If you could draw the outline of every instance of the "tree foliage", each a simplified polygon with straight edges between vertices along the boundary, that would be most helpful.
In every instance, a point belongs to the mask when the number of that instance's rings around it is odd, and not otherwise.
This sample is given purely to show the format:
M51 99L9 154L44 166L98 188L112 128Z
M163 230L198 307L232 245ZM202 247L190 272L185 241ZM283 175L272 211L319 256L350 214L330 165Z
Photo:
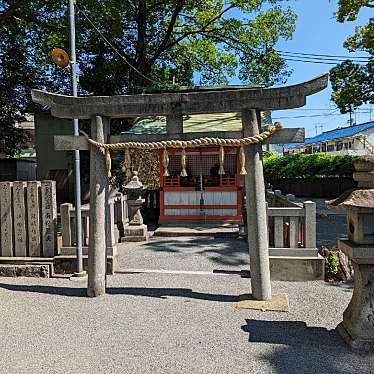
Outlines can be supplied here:
M264 161L264 170L265 178L270 181L275 179L288 178L310 178L337 176L346 177L352 177L354 170L353 162L356 158L355 156L341 155L331 155L318 153L314 154L295 154L283 156L270 152L265 154Z
M367 64L358 64L347 60L333 68L330 73L331 81L333 90L332 99L343 113L351 112L356 108L366 103L374 103L374 19L370 18L369 22L365 25L356 27L355 34L348 37L343 46L350 52L363 51L369 55ZM352 21L356 20L360 10L363 8L374 8L374 2L371 0L339 0L336 18L338 22Z
M275 51L274 46L280 38L291 38L295 25L296 14L287 6L286 0L88 0L77 0L77 48L81 94L109 95L140 92L151 87L163 88L172 86L175 81L177 85L206 84L225 84L236 75L244 83L272 85L283 82L289 74L285 62ZM0 71L1 75L0 100L0 110L9 107L16 113L21 114L31 106L29 91L31 87L43 88L62 93L70 92L69 69L59 69L52 64L50 54L53 48L58 47L69 50L69 28L67 14L67 0L7 0L0 3Z

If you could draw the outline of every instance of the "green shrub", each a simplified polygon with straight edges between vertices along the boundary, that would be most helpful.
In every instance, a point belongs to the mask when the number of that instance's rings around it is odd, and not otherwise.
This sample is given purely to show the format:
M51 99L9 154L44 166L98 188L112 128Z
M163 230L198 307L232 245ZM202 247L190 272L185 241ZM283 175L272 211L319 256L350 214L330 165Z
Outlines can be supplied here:
M337 255L331 253L325 257L325 274L327 278L333 278L338 274L339 270L339 260Z
M285 178L306 178L311 179L319 177L339 176L340 177L352 177L354 170L353 162L358 156L342 155L330 155L321 153L309 154L295 154L283 156L280 156L272 152L265 152L263 161L264 165L264 169L265 179L270 180Z

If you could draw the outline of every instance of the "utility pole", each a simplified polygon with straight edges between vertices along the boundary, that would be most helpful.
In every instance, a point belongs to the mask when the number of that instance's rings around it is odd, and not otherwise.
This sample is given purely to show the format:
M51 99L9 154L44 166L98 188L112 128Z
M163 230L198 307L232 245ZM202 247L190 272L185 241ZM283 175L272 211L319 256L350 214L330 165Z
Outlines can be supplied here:
M76 227L76 244L77 266L77 270L74 274L75 277L85 276L86 273L83 269L82 233L81 212L81 195L80 172L80 154L79 150L75 150L74 153L75 186L75 209L76 215L75 219ZM75 8L76 0L69 0L69 13L70 35L70 53L72 92L72 96L77 97L78 95L76 50L75 29ZM79 126L78 119L73 119L74 131L74 135L79 137Z
M321 123L319 123L315 125L316 135L317 137L318 133L318 128L322 134L323 126Z

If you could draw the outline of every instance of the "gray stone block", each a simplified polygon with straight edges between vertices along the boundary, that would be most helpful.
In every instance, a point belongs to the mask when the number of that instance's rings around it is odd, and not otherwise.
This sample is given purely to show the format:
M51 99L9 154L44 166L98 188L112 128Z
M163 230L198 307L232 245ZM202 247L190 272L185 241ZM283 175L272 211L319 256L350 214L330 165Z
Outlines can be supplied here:
M270 256L270 269L271 279L275 281L301 281L324 280L324 258L319 255L314 257L308 257L302 256L298 257L282 256Z
M0 264L0 277L35 277L46 278L50 277L50 266L46 264L45 265L29 264L24 264L20 265L16 264Z

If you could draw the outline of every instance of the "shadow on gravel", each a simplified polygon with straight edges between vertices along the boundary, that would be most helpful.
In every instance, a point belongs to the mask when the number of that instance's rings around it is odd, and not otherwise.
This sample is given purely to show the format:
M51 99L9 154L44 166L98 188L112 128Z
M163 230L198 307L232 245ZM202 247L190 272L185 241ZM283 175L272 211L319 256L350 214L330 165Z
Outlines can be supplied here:
M235 295L229 295L215 294L196 292L190 289L180 288L154 288L126 287L122 288L110 287L112 288L107 288L106 293L112 295L121 295L136 296L166 299L169 297L178 297L219 302L239 302L239 296ZM17 285L0 283L0 288L12 291L28 292L46 294L77 297L86 297L86 288L73 288L63 287L24 285Z
M248 265L249 261L249 257L247 245L244 241L239 239L202 237L194 238L190 238L186 237L183 241L165 238L165 240L152 240L141 245L140 248L155 253L170 253L188 255L199 255L208 258L217 264L237 266L242 265ZM199 249L204 246L207 249Z
M239 296L235 295L227 295L206 293L196 292L191 289L181 288L150 288L130 287L125 288L108 288L106 293L115 295L119 294L135 296L141 296L146 297L166 299L169 297L176 297L189 298L193 299L210 301L223 302L239 302Z
M2 288L11 291L15 291L26 292L46 294L57 295L67 296L84 297L87 295L86 288L77 288L61 287L34 285L22 285L10 284L0 283L0 288Z
M361 357L352 353L335 330L330 330L320 327L308 327L305 322L299 321L270 321L246 319L246 325L242 326L242 330L249 334L249 342L254 343L262 343L275 344L271 352L260 357L271 363L276 372L281 373L332 373L337 374L358 373L357 368L349 361L348 356L355 358ZM362 373L369 373L361 366L359 372ZM340 366L344 364L344 369Z

